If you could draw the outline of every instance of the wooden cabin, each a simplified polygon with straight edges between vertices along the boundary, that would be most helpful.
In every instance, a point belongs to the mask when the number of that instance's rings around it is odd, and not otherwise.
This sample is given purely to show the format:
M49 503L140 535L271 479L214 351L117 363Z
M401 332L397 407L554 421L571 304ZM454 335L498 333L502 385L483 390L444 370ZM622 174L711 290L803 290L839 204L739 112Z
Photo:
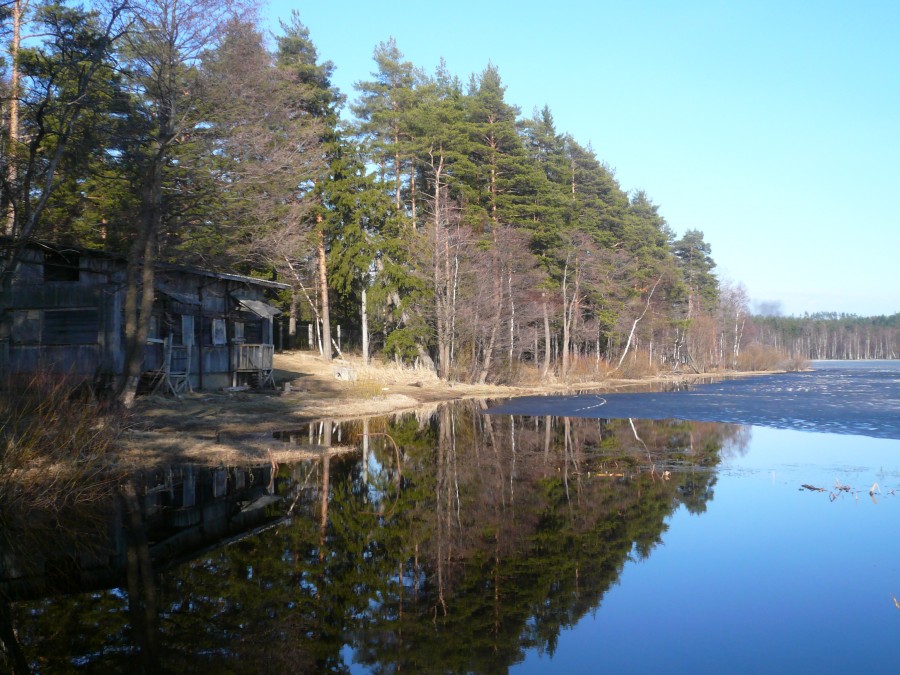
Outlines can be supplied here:
M28 244L0 316L0 371L15 373L44 371L69 373L104 381L122 373L124 365L124 316L126 260L120 256L92 250L37 243ZM269 302L276 292L289 287L285 284L238 275L160 264L155 271L155 300L143 370L150 388L175 393L196 389L208 390L237 385L273 386L273 320L281 312Z

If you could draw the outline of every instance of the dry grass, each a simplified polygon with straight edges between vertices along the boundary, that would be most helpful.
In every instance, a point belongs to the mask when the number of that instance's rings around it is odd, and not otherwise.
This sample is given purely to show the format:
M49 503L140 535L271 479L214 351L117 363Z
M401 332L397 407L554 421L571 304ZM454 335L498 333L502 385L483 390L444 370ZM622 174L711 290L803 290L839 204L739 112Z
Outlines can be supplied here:
M519 386L539 386L544 383L542 376L542 368L531 364L523 363L518 366L515 373L515 384Z
M379 380L370 376L364 376L350 382L348 388L348 393L351 397L356 398L370 399L383 398L385 394L385 388Z
M392 361L373 363L369 365L363 365L361 357L349 357L347 361L357 372L359 380L367 380L377 382L382 385L393 385L434 384L440 381L434 372L425 368L416 368L396 363Z
M25 378L12 377L5 382L0 400L0 505L0 511L37 509L52 510L92 501L109 495L116 485L108 471L109 463L126 419L125 415L111 404L97 398L89 385L79 380L46 375L36 375Z

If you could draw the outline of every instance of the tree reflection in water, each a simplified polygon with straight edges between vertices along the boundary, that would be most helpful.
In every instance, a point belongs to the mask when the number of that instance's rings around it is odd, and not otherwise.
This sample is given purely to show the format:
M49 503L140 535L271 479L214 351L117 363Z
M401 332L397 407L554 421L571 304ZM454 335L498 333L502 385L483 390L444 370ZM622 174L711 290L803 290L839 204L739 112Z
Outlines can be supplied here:
M350 659L376 671L423 670L492 672L506 669L531 648L553 653L560 632L597 607L628 561L648 557L666 530L666 518L681 505L701 514L712 497L721 452L744 448L747 428L711 423L485 416L475 402L437 408L434 412L316 427L324 437L332 433L358 445L360 453L278 468L283 511L290 509L291 518L270 529L231 542L177 566L114 589L10 604L19 646L32 664L55 673L90 664L93 671L118 671L126 664L179 672L198 665L214 666L218 672L344 670ZM312 429L297 431L308 442ZM146 558L133 560L140 573Z

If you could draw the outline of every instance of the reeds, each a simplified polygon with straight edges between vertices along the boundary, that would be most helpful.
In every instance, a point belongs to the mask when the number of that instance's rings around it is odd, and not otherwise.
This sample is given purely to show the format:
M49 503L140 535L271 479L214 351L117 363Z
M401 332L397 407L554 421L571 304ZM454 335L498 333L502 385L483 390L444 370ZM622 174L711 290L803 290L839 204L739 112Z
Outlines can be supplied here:
M86 381L57 375L38 374L25 377L11 376L4 382L0 391L0 518L10 517L10 510L36 509L53 511L110 496L116 482L108 472L111 454L127 421L126 414L113 403L99 398Z

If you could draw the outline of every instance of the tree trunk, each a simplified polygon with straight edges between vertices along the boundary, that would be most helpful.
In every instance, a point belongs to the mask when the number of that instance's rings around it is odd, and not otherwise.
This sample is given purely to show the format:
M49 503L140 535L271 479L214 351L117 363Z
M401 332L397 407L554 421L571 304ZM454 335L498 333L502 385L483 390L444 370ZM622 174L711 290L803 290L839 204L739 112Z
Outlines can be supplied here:
M515 307L513 295L512 280L512 270L508 269L508 285L510 308L510 337L509 354L508 352L510 373L512 373L513 365L515 341Z
M649 309L654 292L661 279L660 276L654 284L649 294L642 314L634 321L627 340L626 345L619 360L615 370L619 369L628 353L631 344L638 324L644 317Z
M485 350L485 356L483 366L478 380L481 385L485 383L490 370L499 321L493 321L488 345Z
M19 58L21 35L21 26L26 4L23 0L15 0L12 7L13 29L12 41L10 46L11 62L9 89L8 114L7 169L7 174L6 178L11 192L15 190L15 186L18 178L16 160L16 154L19 138ZM15 236L15 223L16 217L14 204L11 199L6 205L7 211L5 219L5 234L10 237Z
M157 239L162 219L162 174L163 152L157 152L148 171L141 195L142 209L139 219L139 230L130 252L126 272L125 317L125 360L116 393L118 399L126 408L133 405L140 379L144 359L155 295L155 267L157 248Z
M454 248L454 265L452 277L452 290L450 303L451 307L450 339L449 358L449 363L454 363L455 357L457 302L459 278L459 251L458 246Z
M361 306L361 319L362 341L362 353L364 366L369 364L369 337L368 324L367 301L367 295L365 285L362 289Z
M319 283L320 287L322 336L322 356L327 361L331 361L333 357L330 324L330 318L327 275L327 265L325 245L325 237L321 215L317 215L318 233L318 241L317 246Z
M395 176L395 207L399 213L402 204L401 199L401 189L402 185L401 178L401 161L399 149L400 138L399 125L395 117L393 121L394 143L395 150L394 154Z
M295 289L291 289L291 299L289 313L289 323L288 330L291 341L291 349L296 347L297 325L299 312L299 300L298 295Z
M561 349L561 370L560 374L562 381L566 381L568 373L569 365L570 319L571 309L568 297L568 288L567 284L568 270L568 262L564 269L562 285L563 315L563 341Z
M494 239L494 290L495 308L496 312L495 319L491 323L491 330L488 345L485 351L483 366L478 380L480 384L485 384L491 366L496 339L497 332L502 314L502 274L498 259L496 233Z
M437 349L437 372L439 377L445 380L449 379L449 347L447 314L448 296L448 285L442 274L442 236L443 224L441 215L443 206L442 202L441 181L443 174L444 158L440 153L436 159L432 154L432 167L435 179L434 196L433 274Z
M413 229L416 230L417 208L416 177L415 159L412 161L410 169L410 197L411 217Z
M544 332L544 347L545 347L543 368L542 373L542 380L546 380L548 376L551 360L551 335L548 310L546 298L546 294L542 292L542 301Z

